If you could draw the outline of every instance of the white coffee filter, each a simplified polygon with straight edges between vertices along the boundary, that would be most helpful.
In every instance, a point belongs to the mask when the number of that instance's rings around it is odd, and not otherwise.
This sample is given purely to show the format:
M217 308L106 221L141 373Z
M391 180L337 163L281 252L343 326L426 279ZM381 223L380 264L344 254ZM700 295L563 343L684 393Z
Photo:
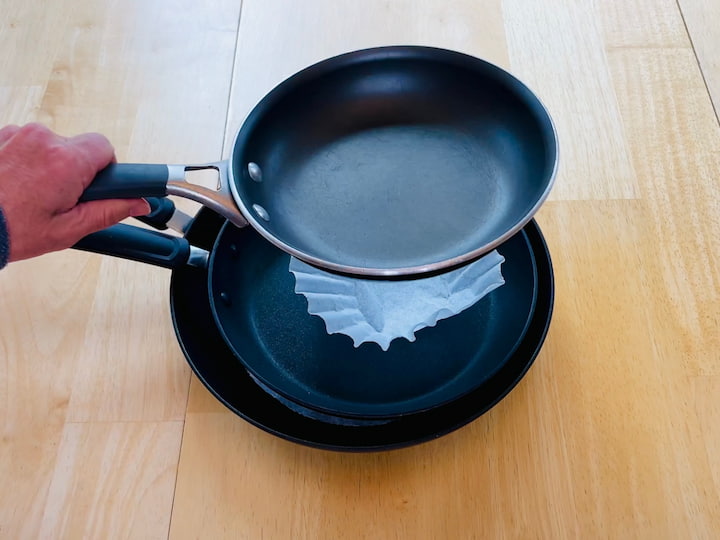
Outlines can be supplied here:
M352 338L355 348L365 342L375 342L386 352L394 339L403 337L411 342L415 341L415 333L423 328L433 326L440 320L453 316L472 306L490 292L504 284L501 268L504 258L496 250L474 262L453 271L426 278L394 281L353 278L325 272L292 257L288 268L296 278L295 292L304 295L308 302L308 312L323 318L328 334L341 333Z

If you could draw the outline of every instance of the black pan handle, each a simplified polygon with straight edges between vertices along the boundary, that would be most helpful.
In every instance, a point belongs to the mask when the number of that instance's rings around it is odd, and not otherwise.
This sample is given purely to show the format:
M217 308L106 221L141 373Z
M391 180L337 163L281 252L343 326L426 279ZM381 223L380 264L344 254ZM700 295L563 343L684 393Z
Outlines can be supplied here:
M146 197L145 199L149 204L151 209L150 213L143 216L139 216L134 219L160 230L164 230L168 229L168 222L172 217L176 210L174 202L170 199L163 197L164 198L152 197Z
M169 178L169 170L167 165L149 164L122 164L112 163L98 173L91 183L85 190L80 199L81 201L120 198L165 197L167 193L167 185Z
M108 255L172 269L182 267L188 264L194 264L190 259L198 260L198 250L192 248L185 238L171 236L162 233L124 224L117 224L86 236L74 245L73 249ZM194 262L198 266L203 266Z
M98 173L80 197L80 201L120 198L163 198L169 195L174 195L186 198L202 204L226 218L238 227L248 226L248 222L234 201L229 182L229 164L227 160L201 165L176 165L113 163ZM216 169L219 173L220 189L213 189L188 182L185 177L186 170Z

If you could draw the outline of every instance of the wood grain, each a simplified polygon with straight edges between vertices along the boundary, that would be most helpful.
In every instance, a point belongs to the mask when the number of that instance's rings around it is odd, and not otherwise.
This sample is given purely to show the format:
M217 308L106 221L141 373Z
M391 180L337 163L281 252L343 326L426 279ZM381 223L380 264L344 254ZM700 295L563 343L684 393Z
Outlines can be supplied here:
M615 199L634 198L638 196L634 172L630 160L603 44L602 34L592 2L579 3L572 0L529 2L522 0L504 0L503 10L512 70L534 90L545 103L554 118L560 144L560 165L555 187L550 196L550 200Z
M715 489L715 493L720 493L720 461L716 458L720 453L720 401L717 396L720 391L720 376L700 376L691 378L688 389L692 397L691 402L694 406L696 414L699 420L699 427L698 434L701 440L697 446L699 452L705 454L699 457L708 463Z
M10 265L0 276L0 425L3 433L0 443L0 538L100 537L161 537L167 535L177 461L190 374L175 339L168 311L168 271L69 250ZM150 2L5 1L0 19L0 124L41 121L63 135L99 130L113 142L119 161L180 162L213 161L220 158L240 5L228 0L203 6L184 0L169 6ZM155 454L142 457L129 446L147 443ZM96 422L149 421L137 429L130 425ZM98 462L104 454L110 463ZM152 484L161 475L161 486Z
M0 491L0 530L12 537L27 537L29 531L40 522L55 464L56 454L72 392L73 378L78 358L83 357L82 344L78 331L85 322L85 307L92 299L94 293L91 286L98 264L82 266L76 262L71 272L61 256L51 256L42 261L30 261L13 264L3 270L0 282L0 297L5 308L0 311L0 421L3 430L0 445L0 471L4 486ZM47 275L55 276L51 283L47 283Z
M717 46L720 41L720 3L713 0L678 0L686 26L707 86L714 103L716 116L720 115L720 60L717 53Z
M190 374L174 337L167 307L168 272L83 253L64 252L14 264L0 272L0 472L0 538L578 538L717 538L720 534L720 228L720 130L710 93L718 100L714 54L719 45L716 3L706 0L557 1L507 0L410 1L255 0L196 3L91 2L3 0L0 39L0 123L41 121L66 134L97 129L109 135L122 161L207 162L228 155L234 134L253 105L278 82L309 63L356 48L403 43L447 47L483 57L511 70L538 92L554 116L561 139L561 167L556 189L537 217L553 256L556 286L555 312L547 342L531 370L510 395L480 419L438 440L403 450L361 455L314 450L273 437L232 414Z
M595 0L592 4L603 32L604 41L606 48L690 48L691 46L683 21L682 15L679 10L677 0L629 0L625 2L615 1L608 2Z
M228 118L228 137L224 146L227 155L234 134L254 105L277 84L300 69L331 56L362 48L397 44L439 46L473 54L505 67L508 60L500 0L477 2L466 0L454 1L451 9L441 2L433 0L367 0L363 2L348 0L314 0L298 3L275 0L264 2L244 1Z
M720 184L716 181L720 167L720 127L716 121L692 51L687 49L652 51L634 49L616 51L612 56L614 77L622 99L621 106L643 196L648 206L647 223L652 226L653 237L646 239L655 254L642 264L654 266L652 287L658 336L673 336L673 339L656 339L656 346L666 358L681 361L694 373L720 373L720 319L717 314L720 303Z
M561 387L566 390L562 420L568 451L581 453L568 459L574 471L575 500L586 529L590 522L603 523L609 537L623 536L623 530L632 530L640 537L662 537L676 526L695 531L703 538L720 527L715 511L719 494L711 479L708 461L698 452L699 448L677 432L680 427L699 434L698 419L689 399L688 376L692 373L679 358L665 354L657 345L664 342L660 315L666 311L668 300L657 294L656 247L651 205L644 201L610 201L567 205L553 203L543 210L542 223L547 235L556 241L554 252L571 250L572 258L555 258L558 291L553 330L558 339L549 342L547 354L552 358L554 380L573 382ZM607 489L613 492L613 498L604 496Z
M142 423L126 422L122 423L66 423L58 450L58 456L48 494L48 501L38 525L38 538L98 538L111 536L117 538L166 538L173 497L177 460L183 422Z

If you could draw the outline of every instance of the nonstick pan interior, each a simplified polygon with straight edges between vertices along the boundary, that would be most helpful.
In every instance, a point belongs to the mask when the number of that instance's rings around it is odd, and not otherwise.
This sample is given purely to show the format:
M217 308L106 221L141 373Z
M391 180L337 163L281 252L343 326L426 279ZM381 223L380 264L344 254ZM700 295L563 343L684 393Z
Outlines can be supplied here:
M403 275L404 269L420 269L446 261L449 266L465 262L508 239L530 219L549 192L555 172L557 150L553 125L543 106L523 84L492 64L454 52L422 47L395 47L361 51L334 58L300 72L270 93L248 116L234 143L231 186L252 225L275 244L314 258L319 266L347 272L327 262L338 261L361 272L365 269L387 270L387 275Z
M228 223L223 228L214 247L210 265L209 285L218 327L239 361L260 381L274 392L305 407L341 416L386 417L418 412L458 398L487 380L510 356L523 336L533 311L537 292L537 278L534 260L525 234L516 235L497 250L507 259L502 270L506 283L460 314L438 322L436 326L418 331L415 343L398 338L385 353L376 344L366 343L355 349L349 337L341 334L328 335L321 319L308 313L306 298L294 292L295 278L288 270L289 256L267 242L252 229L237 229Z

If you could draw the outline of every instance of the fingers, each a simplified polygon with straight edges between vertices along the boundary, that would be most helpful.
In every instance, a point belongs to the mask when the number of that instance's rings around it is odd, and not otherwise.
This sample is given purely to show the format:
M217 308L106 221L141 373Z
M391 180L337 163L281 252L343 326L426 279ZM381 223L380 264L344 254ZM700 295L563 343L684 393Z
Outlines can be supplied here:
M37 123L30 123L17 128L13 136L18 145L29 148L31 150L40 150L48 147L54 143L65 140L56 134L43 124Z
M55 220L56 230L60 230L67 236L65 244L71 245L86 235L111 226L128 217L147 215L150 211L149 204L143 199L112 199L87 202L79 204L66 213L56 216Z
M4 144L14 136L20 129L20 127L15 125L9 125L0 129L0 147Z
M79 151L90 166L93 172L97 172L101 170L111 163L115 161L114 148L107 138L100 134L96 133L86 133L68 139L68 144L72 146ZM85 183L83 187L87 187L94 177L84 178Z
M55 140L60 140L60 138L45 126L38 123L30 123L23 126L16 126L12 125L4 127L0 132L0 145L6 147L11 145L20 151L29 153L38 152L49 145Z
M54 133L47 127L38 123L30 123L21 127L11 125L0 129L0 146L18 134L18 143L31 151L44 151L59 144L68 149L72 149L88 166L90 177L83 179L87 184L94 178L94 174L115 160L114 148L106 137L97 133L86 133L68 138L62 137Z

